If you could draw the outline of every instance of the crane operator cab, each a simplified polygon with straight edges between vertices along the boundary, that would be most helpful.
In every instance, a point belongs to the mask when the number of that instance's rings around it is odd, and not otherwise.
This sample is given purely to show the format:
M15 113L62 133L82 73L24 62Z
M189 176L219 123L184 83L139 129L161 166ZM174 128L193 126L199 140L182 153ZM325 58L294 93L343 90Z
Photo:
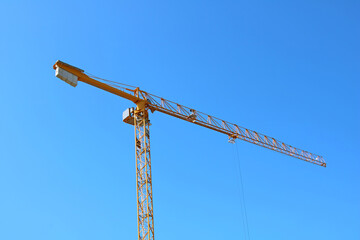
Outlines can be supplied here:
M133 125L134 125L134 108L130 108L126 109L123 113L123 122Z

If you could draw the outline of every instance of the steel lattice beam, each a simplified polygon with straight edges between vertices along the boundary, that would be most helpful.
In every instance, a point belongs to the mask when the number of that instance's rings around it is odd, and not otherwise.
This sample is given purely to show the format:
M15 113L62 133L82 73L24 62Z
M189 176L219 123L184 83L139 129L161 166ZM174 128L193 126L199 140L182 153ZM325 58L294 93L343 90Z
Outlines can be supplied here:
M284 143L276 139L257 132L220 119L154 95L141 90L135 87L118 83L86 74L84 70L75 67L58 60L53 67L56 71L56 76L74 87L77 86L78 80L93 86L129 100L136 104L136 109L133 113L128 110L127 115L126 122L135 126L136 177L137 183L138 240L154 240L153 198L152 187L150 144L148 110L161 112L174 117L220 132L229 136L230 140L240 139L308 162L325 167L326 163L322 156L308 152Z
M153 207L152 181L151 168L150 142L149 129L149 125L148 114L146 110L135 110L134 113L135 139L136 167L137 195L138 226L138 240L154 240L154 230Z

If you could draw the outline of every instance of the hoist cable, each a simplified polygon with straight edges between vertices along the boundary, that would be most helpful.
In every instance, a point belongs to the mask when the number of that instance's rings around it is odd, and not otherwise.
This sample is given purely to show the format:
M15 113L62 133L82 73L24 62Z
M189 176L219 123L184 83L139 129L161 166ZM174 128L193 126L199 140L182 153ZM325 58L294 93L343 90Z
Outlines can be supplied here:
M241 163L238 148L236 141L234 146L236 154L235 155L235 161L237 169L238 176L240 184L240 190L239 190L241 197L241 211L243 211L243 222L245 239L249 239L250 240L250 234L248 221L246 205L245 200L245 196L243 178L242 176Z

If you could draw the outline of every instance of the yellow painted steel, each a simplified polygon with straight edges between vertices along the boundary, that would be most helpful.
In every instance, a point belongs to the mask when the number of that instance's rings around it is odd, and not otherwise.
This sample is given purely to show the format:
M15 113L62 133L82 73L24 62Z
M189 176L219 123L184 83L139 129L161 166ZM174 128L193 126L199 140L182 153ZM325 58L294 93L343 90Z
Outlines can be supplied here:
M149 121L148 110L161 112L166 114L198 125L228 135L230 140L240 139L281 153L296 158L321 166L326 167L326 163L323 157L291 146L275 139L217 118L151 94L134 87L133 89L125 88L121 87L114 82L109 83L105 83L88 76L83 70L57 60L53 67L55 69L59 67L77 76L78 80L129 100L136 104L136 108L134 112L135 142L136 168L137 200L138 230L138 240L154 240L154 225L153 202L151 165Z
M78 68L58 60L54 65L53 67L55 70L57 66L75 75L80 79L77 80L84 82L88 84L104 90L134 102L135 104L140 103L145 101L133 95L129 94L114 87L112 87L107 84L101 82L89 77L89 76L84 73L84 70Z
M150 138L148 113L146 109L138 109L134 111L135 140L136 168L137 196L137 205L138 227L138 240L154 240L154 224L153 205L152 182L151 164L150 145Z

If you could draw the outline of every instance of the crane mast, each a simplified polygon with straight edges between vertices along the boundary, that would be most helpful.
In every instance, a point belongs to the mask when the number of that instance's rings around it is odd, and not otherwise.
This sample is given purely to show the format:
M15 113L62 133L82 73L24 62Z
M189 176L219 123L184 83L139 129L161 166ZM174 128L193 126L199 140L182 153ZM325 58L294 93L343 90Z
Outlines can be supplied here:
M149 109L151 112L158 111L177 118L226 134L231 142L240 139L281 153L296 158L324 167L326 167L326 163L322 156L291 146L273 138L257 132L220 119L173 102L128 85L118 83L86 74L84 70L57 60L53 67L56 71L56 76L74 87L81 81L131 101L136 104L136 108L129 108L123 114L123 122L134 125L135 133L136 178L137 195L138 240L154 240L154 224L153 201L150 145L150 132Z
M136 166L137 197L138 233L138 240L147 239L151 240L154 239L154 226L153 205L152 182L151 164L150 143L150 135L149 126L150 126L147 109L143 108L138 108L133 111L135 132L135 144Z

